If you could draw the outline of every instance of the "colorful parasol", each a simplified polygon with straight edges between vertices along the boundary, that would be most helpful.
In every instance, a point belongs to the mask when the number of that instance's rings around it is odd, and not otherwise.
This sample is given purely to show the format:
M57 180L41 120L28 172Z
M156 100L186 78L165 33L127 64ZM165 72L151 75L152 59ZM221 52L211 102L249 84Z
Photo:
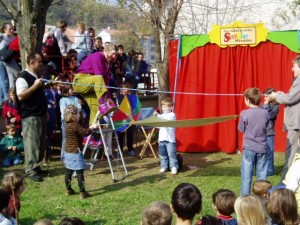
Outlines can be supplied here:
M124 96L119 106L118 110L115 111L113 116L112 117L114 123L115 129L119 132L123 132L130 126L132 122L134 122L138 120L141 104L138 98L138 96L134 95L127 95L129 96Z

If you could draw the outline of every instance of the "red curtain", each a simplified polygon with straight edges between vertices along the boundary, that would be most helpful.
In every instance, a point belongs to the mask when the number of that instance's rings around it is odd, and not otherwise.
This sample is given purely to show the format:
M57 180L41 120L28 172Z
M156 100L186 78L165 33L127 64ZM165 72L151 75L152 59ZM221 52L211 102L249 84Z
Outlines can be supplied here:
M246 108L244 103L243 96L235 96L235 94L242 94L248 87L258 87L262 91L269 87L286 92L292 84L293 75L291 70L292 66L292 60L297 54L280 44L276 44L266 41L255 47L241 46L222 48L214 44L209 44L195 49L188 55L182 58L178 74L175 92L205 93L212 95L180 94L176 94L175 111L177 119L185 119L214 117L230 115L239 115L240 111ZM177 147L180 152L211 152L220 151L228 153L235 153L237 149L241 149L242 143L242 135L237 130L238 119L218 124L192 128L176 128ZM283 130L283 106L281 106L276 125L275 147L276 151L284 151L286 134ZM176 78L177 48L178 41L173 41L169 43L170 55L170 87L173 92Z

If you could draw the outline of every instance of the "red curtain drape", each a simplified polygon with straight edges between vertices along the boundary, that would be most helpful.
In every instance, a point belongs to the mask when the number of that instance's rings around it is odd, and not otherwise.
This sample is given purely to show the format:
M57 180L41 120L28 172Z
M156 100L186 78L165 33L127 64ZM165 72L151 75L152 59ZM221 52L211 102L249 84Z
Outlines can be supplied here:
M286 92L291 85L293 76L291 69L292 67L292 59L298 54L291 51L281 44L277 44L267 41L255 47L241 46L222 48L214 44L209 44L195 49L188 55L182 58L175 88L176 92L204 93L207 95L185 94L176 94L175 111L177 119L187 119L213 117L229 115L238 115L242 109L246 108L244 104L243 96L237 96L234 94L242 94L248 87L258 87L263 91L269 87ZM238 119L226 122L202 127L188 128L176 128L177 147L180 152L211 152L220 151L228 153L235 153L237 149L241 149L242 143L242 134L238 133L237 129ZM283 130L283 106L281 106L276 125L275 148L278 151L284 151L286 134ZM176 78L177 48L178 40L169 43L170 75L170 87L173 92Z

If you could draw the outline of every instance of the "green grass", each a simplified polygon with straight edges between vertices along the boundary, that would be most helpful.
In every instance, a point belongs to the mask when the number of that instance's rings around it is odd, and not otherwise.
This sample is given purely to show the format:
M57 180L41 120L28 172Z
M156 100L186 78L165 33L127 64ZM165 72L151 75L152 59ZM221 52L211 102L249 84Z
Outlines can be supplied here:
M79 195L69 196L65 196L64 179L64 174L65 170L62 163L58 161L51 162L49 168L50 172L50 176L46 177L44 182L39 183L26 179L26 188L21 197L20 223L23 225L31 225L37 220L43 218L50 218L56 225L63 217L78 217L85 221L87 225L114 224L125 224L127 225L140 224L142 211L145 206L154 201L160 200L169 203L173 189L179 184L183 182L187 182L192 183L199 187L203 196L203 208L201 215L209 214L214 215L214 212L211 206L211 196L217 189L224 188L230 189L239 194L240 180L240 172L241 154L234 154L230 155L222 153L212 153L210 154L183 154L184 162L184 167L182 172L175 176L169 175L171 173L159 174L159 160L152 157L148 156L141 160L134 158L125 157L127 168L130 175L125 180L115 183L112 180L108 167L107 162L97 163L93 171L86 170L85 174L86 184L86 189L92 194L91 198L80 200ZM276 167L276 175L269 179L273 184L277 184L280 179L280 175L284 159L284 153L276 153L275 157ZM73 179L73 188L78 191L77 180ZM0 175L2 178L4 172L15 168L12 168L1 170ZM22 166L19 166L14 169L24 170ZM123 173L116 171L116 177Z

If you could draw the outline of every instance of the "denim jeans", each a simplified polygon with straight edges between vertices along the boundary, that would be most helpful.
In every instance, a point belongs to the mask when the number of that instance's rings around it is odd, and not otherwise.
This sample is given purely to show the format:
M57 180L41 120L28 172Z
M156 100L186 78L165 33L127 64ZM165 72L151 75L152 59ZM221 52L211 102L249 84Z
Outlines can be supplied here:
M159 152L161 168L167 169L171 169L172 167L176 167L178 170L178 163L176 151L176 144L174 143L169 142L165 141L161 141L163 142L159 142Z
M62 140L61 155L61 161L64 161L65 145L66 143L66 123L63 121L61 121L61 130Z
M18 155L13 157L8 157L3 160L3 165L4 167L8 167L13 165L17 165L21 163L21 156Z
M267 136L267 141L268 153L267 151L268 155L268 163L267 176L273 176L275 174L274 161L274 135L270 135L272 136Z
M266 180L267 178L267 153L257 153L249 149L244 149L243 152L242 160L241 173L241 195L245 195L250 194L252 179L252 177L254 173L254 169L256 169L256 172L257 180Z
M8 78L7 71L5 66L1 60L0 63L0 94L0 103L1 105L4 101L8 100L9 83Z

